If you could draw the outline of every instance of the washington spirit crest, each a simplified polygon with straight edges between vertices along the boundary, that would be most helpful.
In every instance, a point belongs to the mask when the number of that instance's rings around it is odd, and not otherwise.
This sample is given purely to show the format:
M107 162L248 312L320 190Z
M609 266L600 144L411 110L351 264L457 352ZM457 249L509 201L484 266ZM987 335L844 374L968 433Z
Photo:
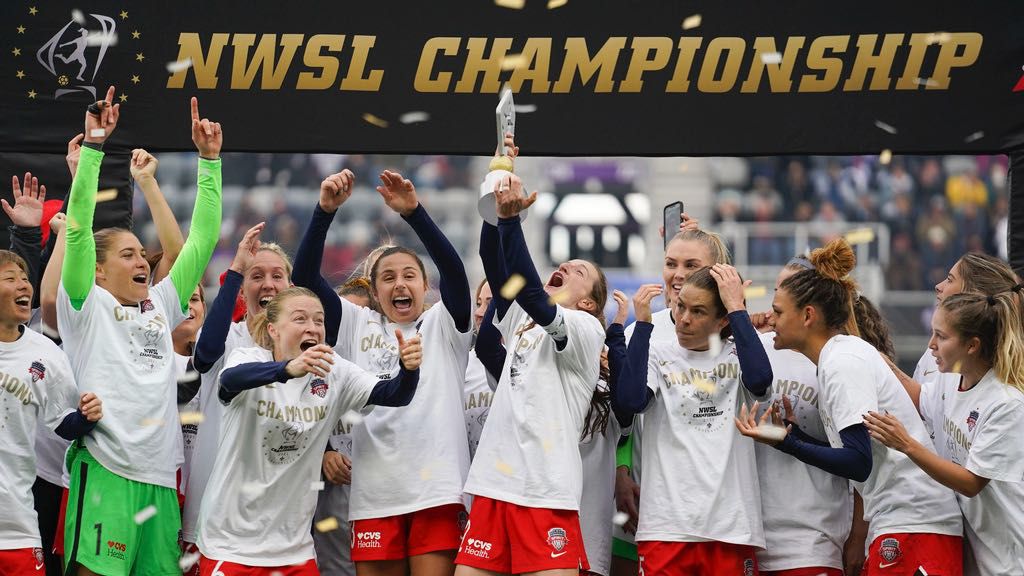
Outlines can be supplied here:
M548 530L547 536L547 543L554 549L556 553L563 551L568 543L567 534L565 530L561 528L552 528Z
M968 428L969 432L973 432L973 430L977 423L979 416L980 416L978 410L972 410L969 414L966 421Z
M150 299L144 299L140 304L140 313L144 314L155 309L154 305Z
M895 538L886 538L881 541L879 555L887 563L895 563L902 555L899 541Z
M30 367L29 372L32 378L33 383L37 382L41 380L45 377L45 367L42 362L37 360L32 362Z
M323 398L326 396L328 389L328 385L324 379L318 377L312 380L310 385L310 389L311 393L320 397Z

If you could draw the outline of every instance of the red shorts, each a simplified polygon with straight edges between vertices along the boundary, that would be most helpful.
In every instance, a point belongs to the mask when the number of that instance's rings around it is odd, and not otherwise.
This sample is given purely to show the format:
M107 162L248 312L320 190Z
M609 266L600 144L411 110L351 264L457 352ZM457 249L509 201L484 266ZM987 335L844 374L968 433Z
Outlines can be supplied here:
M758 576L755 547L721 542L687 542L637 541L640 573L662 576L687 576L693 574L724 574L748 576Z
M433 552L458 549L462 527L466 517L465 507L460 504L449 504L421 510L406 514L381 518L351 521L351 558L353 562L396 560Z
M21 576L29 574L37 574L44 575L46 571L43 552L42 548L22 548L20 549L12 549L0 550L0 576Z
M475 495L469 519L455 564L502 573L522 573L558 569L589 569L580 528L578 512L573 510L560 510L526 507Z
M64 540L65 522L69 492L68 488L63 488L56 531L54 538L53 549L53 554L57 556L64 556Z
M183 576L200 576L200 563L201 555L199 550L195 543L183 541L182 544L182 558L189 557L196 559L191 565L186 566L182 566Z
M801 568L773 571L760 571L760 576L843 576L845 572L841 569L826 567L805 567Z
M929 576L960 576L963 571L962 546L962 537L928 533L895 533L878 536L870 545L868 556L864 564L862 575L912 575L919 567L923 567Z
M201 576L269 576L273 575L288 576L320 576L315 560L311 559L303 564L274 567L256 567L243 565L230 562L213 560L202 555L199 564Z

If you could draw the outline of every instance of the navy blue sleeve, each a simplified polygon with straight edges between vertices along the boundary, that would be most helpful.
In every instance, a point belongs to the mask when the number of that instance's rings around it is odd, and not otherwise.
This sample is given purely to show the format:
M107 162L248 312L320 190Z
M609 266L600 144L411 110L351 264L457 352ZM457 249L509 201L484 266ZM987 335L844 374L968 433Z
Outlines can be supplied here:
M410 225L425 247L430 257L438 268L439 276L439 290L442 302L452 317L459 331L465 333L471 329L472 299L465 267L458 252L429 216L420 203L409 217L403 217Z
M748 313L744 309L729 314L728 318L736 347L744 386L756 397L763 397L772 385L773 375L770 361L756 330L753 326Z
M843 444L843 448L834 448L800 440L791 433L775 447L797 458L802 461L835 475L859 482L863 482L869 477L873 465L870 444L870 437L864 424L855 424L840 431L840 436Z
M239 273L229 269L226 274L224 282L208 312L194 349L193 362L195 370L201 373L207 373L223 355L225 351L225 345L232 321L232 317L237 297L243 281L243 276Z
M400 372L391 379L379 381L373 388L366 405L399 407L408 405L412 400L417 389L419 370L408 371L400 362Z
M321 274L322 261L326 236L335 214L324 211L317 202L310 221L297 250L291 278L294 285L309 289L317 295L324 309L325 319L325 343L332 347L336 345L342 314L342 306L339 298L333 288Z
M614 322L607 328L605 344L608 349L609 377L609 390L611 394L611 406L618 422L622 428L626 428L632 424L633 414L626 410L621 410L615 397L622 371L626 363L627 351L623 325Z
M796 439L802 442L816 445L830 447L828 443L806 433L799 427L797 423L787 420L785 424L791 427L789 434L795 435Z
M182 405L186 404L192 400L198 393L201 387L201 379L200 375L194 368L194 360L190 358L187 364L185 373L177 379L177 404Z
M540 326L549 326L556 317L557 307L551 303L530 256L522 230L519 215L511 218L499 218L498 230L504 262L510 275L518 273L525 279L526 283L522 290L516 295L515 299L529 316Z
M24 227L15 225L9 227L9 235L10 250L23 258L28 268L27 274L34 293L32 306L37 308L39 299L41 272L42 236L40 227Z
M96 422L90 422L80 411L76 411L68 414L56 428L55 433L62 438L66 440L75 440L90 432L95 428Z
M500 331L493 324L493 318L496 311L495 299L492 299L483 318L475 343L474 352L489 374L496 380L500 380L504 362L507 356L507 349L502 345Z
M277 362L255 362L242 364L226 369L221 373L218 396L223 403L228 404L243 391L256 388L274 382L286 382L291 378L285 370L289 360Z
M492 301L496 307L496 317L501 321L512 302L504 299L501 294L501 290L507 282L509 275L506 268L502 252L500 238L496 227L484 221L481 229L479 253L487 281L492 291Z
M612 404L620 423L627 422L632 422L633 415L643 412L654 397L654 391L649 388L647 380L650 338L653 330L653 323L637 321L635 325L633 334L626 351L625 363L622 367L615 387L612 391Z

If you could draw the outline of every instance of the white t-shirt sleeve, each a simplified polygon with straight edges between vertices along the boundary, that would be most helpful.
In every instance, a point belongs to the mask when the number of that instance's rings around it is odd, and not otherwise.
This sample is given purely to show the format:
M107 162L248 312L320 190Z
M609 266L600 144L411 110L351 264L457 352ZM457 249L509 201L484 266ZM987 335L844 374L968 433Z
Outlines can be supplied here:
M863 415L870 411L878 411L878 398L875 383L871 381L871 375L864 372L864 362L854 354L839 353L829 360L829 364L826 374L826 381L822 386L828 411L837 432L853 425L863 423Z
M970 447L965 468L977 475L992 480L1012 482L1024 482L1024 404L1017 402L997 403L994 412L986 418L984 424L978 431Z
M509 341L512 335L511 332L515 330L519 323L521 317L525 315L525 312L518 303L512 302L503 317L499 320L497 314L494 314L493 323L498 329L505 341Z
M171 274L149 289L149 297L154 300L158 300L161 305L161 309L165 310L169 316L168 320L171 331L186 318L187 314L183 310Z
M561 320L562 324L557 330L566 335L566 345L559 351L557 344L554 348L556 354L564 358L568 358L573 365L582 371L590 370L594 366L599 365L601 352L604 346L605 335L598 320L588 313L583 311L562 309L559 305L555 321ZM550 334L550 326L544 329Z
M67 415L77 410L79 402L79 395L70 365L65 354L54 346L52 350L48 350L47 362L49 374L47 379L46 404L43 410L43 423L50 431L55 431Z
M373 409L373 405L368 404L372 392L379 381L376 375L370 373L354 364L343 359L335 354L335 366L332 371L340 369L339 374L341 378L341 391L335 405L336 414L340 416L351 410L357 411L364 415Z
M929 429L933 429L937 422L936 417L940 420L943 410L942 397L943 377L939 377L922 383L919 396L918 407L919 414L924 422L928 424Z
M660 364L656 354L651 350L648 357L646 388L656 395L658 392L663 375L660 369ZM652 402L647 405L649 409L654 403Z

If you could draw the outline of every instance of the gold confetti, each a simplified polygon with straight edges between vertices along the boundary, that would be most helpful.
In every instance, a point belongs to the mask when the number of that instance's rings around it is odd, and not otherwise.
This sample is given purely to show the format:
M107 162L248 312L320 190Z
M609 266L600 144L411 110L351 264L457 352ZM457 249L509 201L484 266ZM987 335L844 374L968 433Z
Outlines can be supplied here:
M499 459L495 464L496 469L503 474L508 476L512 476L514 472L513 468L507 463Z
M523 9L525 5L525 0L495 0L495 5L505 8L514 9Z
M961 361L958 361L953 365L952 372L955 373L959 374L961 369L962 363Z
M545 454L549 453L551 451L552 447L552 442L549 440L545 439L542 444L542 448Z
M762 285L752 285L744 288L744 299L751 299L763 297L767 294L767 288Z
M156 426L163 426L165 422L161 419L157 418L144 418L140 423L143 427Z
M420 477L422 481L427 481L431 480L433 476L431 467L423 467L420 472Z
M205 419L204 415L200 412L191 411L193 412L186 412L179 414L180 423L184 425L201 424Z
M693 377L692 383L697 389L703 392L708 393L713 393L716 388L715 384L702 376L698 374Z
M939 32L937 33L932 33L927 36L927 42L929 45L934 44L943 44L949 42L951 39L951 34L947 32Z
M547 9L552 10L563 6L567 4L569 0L549 0L547 4Z
M860 228L847 232L844 236L847 242L852 245L866 244L875 240L875 231L871 228Z
M880 164L884 165L888 165L891 161L892 157L892 151L889 149L883 149L879 155L879 160Z
M334 516L330 516L319 521L314 524L318 532L324 533L325 532L330 532L339 529L339 524L338 520Z
M137 525L141 525L142 524L153 517L157 514L157 509L154 505L150 505L135 513L134 520Z
M380 118L370 113L364 113L361 118L366 122L381 128L387 128L389 124L386 120Z
M101 203L111 201L117 198L118 194L118 190L115 188L109 188L97 192L96 197L96 202Z
M503 299L510 301L514 299L526 284L526 279L521 275L517 273L511 275L502 287L501 286L500 294Z
M700 14L695 14L690 16L683 20L682 25L682 30L690 30L699 27L701 24L702 18Z
M556 292L550 295L549 299L549 303L553 305L559 305L565 303L570 297L571 295L568 289L564 289Z
M504 57L501 62L501 69L506 71L526 67L529 63L526 58L521 54L511 54Z

